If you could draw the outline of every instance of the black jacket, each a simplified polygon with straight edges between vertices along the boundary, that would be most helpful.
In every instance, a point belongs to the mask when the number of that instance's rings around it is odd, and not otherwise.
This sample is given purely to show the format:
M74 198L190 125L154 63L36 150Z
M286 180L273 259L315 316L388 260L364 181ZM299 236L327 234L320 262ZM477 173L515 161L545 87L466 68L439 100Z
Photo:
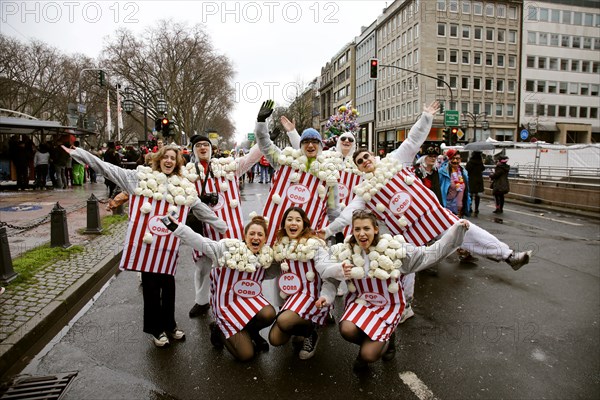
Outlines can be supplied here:
M493 194L507 194L510 190L508 175L510 169L510 165L498 163L495 168L494 173L489 177L493 180L491 188L492 187Z

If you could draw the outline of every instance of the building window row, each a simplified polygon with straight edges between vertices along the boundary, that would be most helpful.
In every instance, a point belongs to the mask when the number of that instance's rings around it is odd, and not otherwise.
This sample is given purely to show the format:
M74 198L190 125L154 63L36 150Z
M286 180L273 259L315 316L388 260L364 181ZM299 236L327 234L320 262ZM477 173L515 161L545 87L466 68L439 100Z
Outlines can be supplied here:
M486 53L475 51L452 49L438 48L437 53L437 62L440 63L460 64L467 65L471 64L476 65L483 65L491 67L495 66L500 67L516 68L517 64L517 58L515 54Z
M517 19L517 6L508 6L505 4L500 3L482 2L466 0L458 1L460 0L437 0L437 11L447 11L451 13L461 13L467 15L472 15L503 18Z
M583 96L599 96L600 85L596 84L571 82L540 80L526 80L525 85L525 91L533 93L564 94Z
M401 29L403 25L410 22L414 16L418 14L420 7L420 0L414 0L408 4L400 11L393 17L388 20L379 30L379 39L385 38L397 29Z
M576 106L559 105L551 104L529 103L525 103L525 116L569 117L574 118L589 118L598 119L598 107Z
M515 44L517 43L517 30L478 26L468 25L462 25L450 23L440 23L437 24L437 36L440 37L459 38L467 40L485 40L491 42Z
M594 37L561 34L544 32L528 31L527 36L527 44L544 46L557 47L592 50L600 50L600 38Z
M378 122L387 122L399 119L410 118L420 114L421 110L418 105L419 101L415 99L414 101L410 101L397 106L378 111L377 114Z
M564 71L599 74L600 70L600 61L594 61L574 59L569 59L539 56L528 56L526 62L527 68L538 69L543 69L559 71Z
M539 7L532 5L527 8L527 20L532 21L549 22L581 26L600 26L600 14L596 14L583 12L576 12L569 10L562 10L549 8Z
M462 90L466 90L483 91L501 93L507 92L508 93L516 93L516 80L499 78L462 76L450 75L448 78L443 75L438 75L437 86L438 89L443 89L446 87L443 81L446 81L452 89L460 88Z
M378 53L386 57L391 55L394 51L400 51L404 47L409 46L419 38L419 24L416 24L396 38L392 39L388 44L382 46L378 49Z

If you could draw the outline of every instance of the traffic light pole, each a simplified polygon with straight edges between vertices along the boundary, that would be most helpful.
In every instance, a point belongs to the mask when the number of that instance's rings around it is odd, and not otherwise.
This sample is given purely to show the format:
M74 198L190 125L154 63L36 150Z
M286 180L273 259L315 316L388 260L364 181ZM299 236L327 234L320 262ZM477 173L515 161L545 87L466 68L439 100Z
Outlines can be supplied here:
M440 81L444 83L448 89L450 93L450 102L453 103L454 101L452 89L449 84L445 81L436 77L426 74L422 73L412 70L392 65L389 65L379 64L380 67L385 67L398 69L404 71L410 72L415 74L423 76Z
M143 108L144 112L144 136L143 140L146 141L148 137L148 123L147 125L148 117L148 104L150 100L150 97L154 97L158 93L163 91L159 89L149 92L137 90L131 87L127 87L124 92L126 97L123 103L124 108L126 112L131 113L133 110L133 105L129 103L134 103L138 105ZM157 102L157 110L160 114L160 112L166 112L167 105L164 99L160 97ZM137 97L141 98L142 102L133 99L131 94L135 94Z
M83 105L82 94L81 85L81 81L83 73L87 71L103 71L102 69L98 68L85 68L80 71L78 81L78 95L79 99L78 110L79 115L78 122L78 128L82 129L84 128L83 123L83 119L82 115L83 113L79 111L80 106Z

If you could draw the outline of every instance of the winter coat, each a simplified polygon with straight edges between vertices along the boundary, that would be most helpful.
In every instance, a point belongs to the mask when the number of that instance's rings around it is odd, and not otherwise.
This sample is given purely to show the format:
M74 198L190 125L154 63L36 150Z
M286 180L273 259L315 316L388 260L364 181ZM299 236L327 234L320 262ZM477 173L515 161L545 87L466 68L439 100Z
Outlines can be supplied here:
M482 175L485 169L485 167L482 161L474 159L470 159L467 163L465 169L467 170L469 178L469 191L471 194L480 193L484 192L484 186L483 179Z
M440 185L442 198L442 206L447 207L447 200L446 198L451 184L450 169L451 167L449 162L445 161L438 170L439 174ZM458 166L461 172L464 180L465 186L463 197L463 204L462 211L466 217L470 215L470 208L471 200L469 194L469 176L467 171L461 166Z
M494 174L490 175L490 179L492 179L492 184L491 186L493 194L507 194L510 190L508 175L510 168L510 166L506 164L498 163L495 168Z

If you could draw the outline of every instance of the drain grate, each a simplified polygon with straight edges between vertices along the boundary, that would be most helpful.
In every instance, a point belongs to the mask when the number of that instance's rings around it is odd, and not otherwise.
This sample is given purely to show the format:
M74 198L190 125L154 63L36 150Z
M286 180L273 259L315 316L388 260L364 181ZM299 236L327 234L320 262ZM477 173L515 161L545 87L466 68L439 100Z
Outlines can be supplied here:
M57 400L61 398L69 385L73 380L78 372L72 372L50 376L17 378L0 397L3 400L18 400L22 399L33 400Z

